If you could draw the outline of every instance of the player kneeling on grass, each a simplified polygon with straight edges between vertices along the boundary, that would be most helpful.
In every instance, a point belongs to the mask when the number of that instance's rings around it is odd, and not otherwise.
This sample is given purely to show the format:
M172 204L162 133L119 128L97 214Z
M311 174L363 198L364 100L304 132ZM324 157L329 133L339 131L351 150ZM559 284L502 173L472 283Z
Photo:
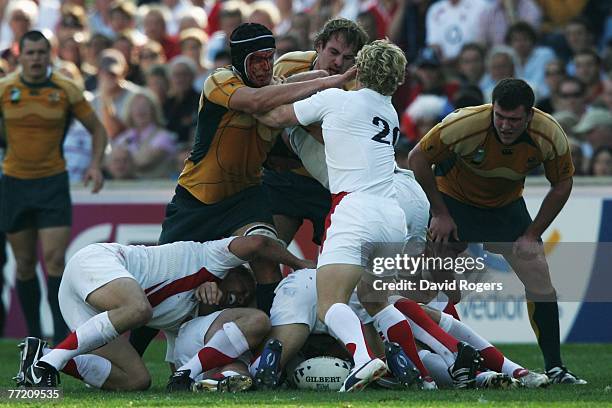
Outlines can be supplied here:
M250 272L245 268L239 268L235 279L226 279L218 285L214 282L206 282L202 291L203 296L199 314L206 314L181 324L172 355L166 357L177 369L170 378L167 387L167 391L219 391L234 392L248 390L252 384L246 364L240 360L241 356L258 346L269 332L270 324L268 316L260 310L245 307L252 301L255 290L255 282Z
M58 370L83 379L86 383L106 389L119 390L144 390L150 386L150 375L139 355L121 334L131 329L145 325L165 331L167 338L175 335L182 323L194 314L205 282L217 282L225 278L230 270L248 261L259 258L285 264L295 269L306 267L312 263L296 258L275 240L260 236L228 238L204 243L180 242L157 246L128 246L117 244L92 244L80 250L68 261L59 292L59 301L62 314L72 333L54 349L43 356L44 341L28 337L23 350L17 381L23 385L42 387L55 387L59 381Z

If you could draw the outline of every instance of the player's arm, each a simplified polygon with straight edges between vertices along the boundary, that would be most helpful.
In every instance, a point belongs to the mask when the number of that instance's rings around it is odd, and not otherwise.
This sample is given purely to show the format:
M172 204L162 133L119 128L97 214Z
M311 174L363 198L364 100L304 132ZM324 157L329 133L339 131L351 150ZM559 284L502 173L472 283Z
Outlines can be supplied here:
M551 185L551 187L543 201L539 211L531 225L526 230L525 235L537 238L541 237L544 232L550 225L562 209L570 196L573 184L573 178L568 178Z
M301 82L310 80L329 76L328 72L324 70L313 70L309 71L298 73L284 79L283 83L287 84Z
M299 124L299 122L296 115L292 104L288 104L286 105L282 105L271 110L264 114L255 114L256 119L267 126L275 128L283 128L293 126Z
M264 259L279 264L283 264L295 270L316 267L313 261L299 259L288 251L281 243L274 239L263 236L255 236L239 237L233 239L229 245L229 250L239 258L246 261L250 261L256 259Z
M90 165L84 175L84 184L87 185L89 181L93 182L92 192L96 193L101 190L104 181L101 170L102 163L104 152L107 142L107 134L105 128L94 111L79 120L89 132L92 136L92 155Z
M408 161L410 169L414 172L415 177L423 189L427 196L430 203L430 210L432 215L432 219L430 223L430 229L431 239L435 242L447 242L450 236L458 240L457 227L448 210L437 187L434 175L431 167L432 164L422 149L422 145L418 144L409 154Z
M289 104L308 97L322 90L330 88L339 88L345 83L353 79L357 71L350 68L345 74L329 76L295 83L289 83L277 85L271 85L259 88L254 88L245 86L238 89L234 92L229 102L229 108L251 114L267 112L277 107L285 104Z

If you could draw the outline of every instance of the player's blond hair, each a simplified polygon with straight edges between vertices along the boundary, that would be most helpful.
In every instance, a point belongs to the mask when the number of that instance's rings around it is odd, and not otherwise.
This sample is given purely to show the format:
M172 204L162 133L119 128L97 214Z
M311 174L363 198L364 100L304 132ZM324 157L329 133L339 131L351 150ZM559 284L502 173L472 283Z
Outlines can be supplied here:
M407 61L403 51L394 44L386 40L376 40L371 43L366 45L358 52L356 60L356 66L358 70L358 80L364 86L384 95L392 95L400 84L404 82Z

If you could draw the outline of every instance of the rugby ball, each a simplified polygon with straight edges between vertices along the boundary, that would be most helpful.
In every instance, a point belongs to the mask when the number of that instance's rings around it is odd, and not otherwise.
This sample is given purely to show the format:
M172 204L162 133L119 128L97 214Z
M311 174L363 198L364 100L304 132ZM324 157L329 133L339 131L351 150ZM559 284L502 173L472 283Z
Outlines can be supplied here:
M351 366L349 362L338 358L325 356L321 357L317 357L306 360L299 364L293 371L293 381L299 389L312 390L322 390L337 391L341 388L342 384L350 372Z

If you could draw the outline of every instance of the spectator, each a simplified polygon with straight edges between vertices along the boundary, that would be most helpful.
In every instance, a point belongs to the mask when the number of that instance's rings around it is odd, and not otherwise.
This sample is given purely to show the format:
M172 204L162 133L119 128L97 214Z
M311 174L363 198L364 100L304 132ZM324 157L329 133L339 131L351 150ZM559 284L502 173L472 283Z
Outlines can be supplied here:
M215 55L215 58L212 63L212 67L211 71L214 71L215 69L229 65L231 65L231 54L229 49L224 49L220 51Z
M88 20L84 8L78 5L70 4L64 4L61 8L60 20L56 27L55 32L59 42L67 38L72 38L75 34L84 32L88 30Z
M447 111L449 107L456 109L471 106L478 106L484 104L484 97L479 87L475 85L465 85L460 88L456 94L451 106L447 106ZM449 111L444 113L446 114L451 112Z
M221 9L219 13L219 30L212 34L208 45L207 60L211 61L214 60L215 54L222 49L229 48L229 38L234 29L247 19L250 13L250 9L248 5L241 0L230 0L221 3Z
M598 108L593 108L585 113L573 130L576 135L580 135L581 139L589 144L583 147L583 151L586 157L590 159L595 151L602 147L612 147L612 112Z
M133 37L128 31L117 36L113 43L112 48L116 49L122 53L127 63L127 70L126 79L129 81L138 85L144 85L144 75L141 67L138 63L136 56L136 51L137 47L134 43Z
M585 94L586 102L589 104L593 103L603 91L603 85L601 79L601 58L594 50L586 49L575 53L573 61L575 68L575 75L585 86Z
M119 180L129 180L136 179L134 160L130 152L126 147L121 146L113 147L110 152L106 157L105 163L104 176L106 179Z
M85 77L85 89L89 91L94 91L97 87L97 77L99 58L102 51L112 46L112 42L109 37L102 34L94 34L85 42L85 46L83 49L83 60L80 67Z
M299 50L307 50L311 49L311 26L312 26L310 17L307 13L303 12L299 12L294 14L291 21L291 25L290 32L295 34L298 38L300 45Z
M565 76L565 65L560 59L553 59L545 66L544 73L544 79L549 90L549 96L538 101L536 108L550 114L558 110L559 92L559 87L562 80Z
M109 38L113 39L121 33L133 30L135 29L135 20L137 9L133 2L129 0L117 0L112 3L110 9L110 27L112 31L112 34Z
M277 59L281 56L289 52L300 51L300 43L298 38L295 34L291 33L286 34L282 35L276 37L276 50L275 59Z
M368 37L368 42L370 42L379 39L379 31L376 18L372 11L366 10L360 12L357 17L357 23L363 28L366 33Z
M162 46L166 59L170 60L174 57L180 54L180 48L177 37L169 35L167 31L167 23L171 17L166 7L155 5L148 6L141 6L139 11L142 16L142 29L148 40L158 41Z
M179 23L180 19L183 15L191 10L193 6L190 0L161 0L161 4L168 10L168 17L166 21L166 26L168 35L173 36L177 36L179 33Z
M434 95L420 95L409 105L401 119L401 130L406 136L409 141L415 144L441 120L444 115L448 102L448 98Z
M162 108L166 103L170 89L170 83L166 65L152 65L146 72L145 79L146 77L146 87L153 92Z
M261 24L274 33L276 33L276 27L280 20L280 12L274 3L267 0L258 0L250 3L250 14L248 18L248 22Z
M159 103L152 92L143 90L132 95L126 103L126 109L122 118L128 129L117 136L111 146L123 146L129 150L133 159L137 177L146 179L155 178L169 178L175 167L173 160L176 149L175 144L175 136L164 128L165 123Z
M476 85L480 84L485 73L485 51L483 47L476 43L467 43L462 48L459 54L457 64L460 80L463 84Z
M111 139L115 137L127 127L121 118L121 112L125 111L127 101L129 96L139 91L140 87L126 80L127 66L125 59L119 51L112 49L106 49L101 54L98 73L97 77L98 81L98 88L92 103Z
M557 49L557 55L567 62L569 62L575 54L581 51L592 48L594 43L594 39L588 21L581 17L576 17L568 23L564 30L565 48L560 50ZM570 64L567 69L568 73L574 75L574 69L572 64Z
M612 176L612 146L602 146L594 152L590 162L588 174L592 176Z
M194 90L193 84L197 71L196 65L189 57L183 56L178 56L170 62L170 96L164 105L164 113L168 121L168 129L177 134L177 141L181 143L190 141L196 124L198 107L199 107L200 94Z
M277 24L276 29L276 34L281 36L288 33L291 27L291 21L294 14L293 0L276 0L276 5L278 9L280 18Z
M573 112L579 119L583 116L587 108L585 97L585 88L583 82L572 76L563 78L559 85L559 99L557 104L558 110Z
M452 100L459 87L458 83L454 81L447 81L442 70L441 62L433 48L424 48L421 52L416 62L416 72L415 70L416 83L412 84L405 106L409 106L418 96L423 94L434 95L444 97L448 101Z
M542 16L541 12L537 4L532 0L492 0L490 5L480 14L478 25L480 29L478 40L488 47L508 43L507 38L507 33L510 27L514 25L520 21L532 27L539 28Z
M190 28L180 33L180 46L182 55L189 57L195 63L197 70L196 77L193 86L197 91L203 89L203 85L208 73L208 71L204 65L203 53L209 38L202 29L196 28Z
M426 26L426 42L428 46L432 46L440 50L443 61L454 60L458 55L463 44L477 41L479 33L479 18L481 14L487 6L487 1L483 0L441 0L434 3L427 11Z
M138 56L139 64L141 69L145 74L152 66L157 65L166 64L166 59L161 44L155 41L149 41L139 49Z
M426 17L429 9L433 1L429 0L397 0L395 10L391 15L391 20L387 32L387 34L392 41L397 44L405 51L408 61L413 61L417 58L419 50L425 47L426 41Z
M38 20L39 12L38 4L31 0L14 0L7 3L4 14L4 18L0 30L0 51L10 47L14 54L18 56L18 49L17 40L23 36L28 31L35 26Z
M557 33L562 31L572 19L578 17L582 12L589 0L536 0L543 14L543 21L541 27L542 31L546 33Z
M83 61L82 52L84 45L85 38L86 38L84 34L79 32L72 36L59 41L58 48L58 57L65 61L69 61L75 64L80 69Z
M63 152L70 183L76 183L81 182L91 162L92 150L92 141L88 131L78 120L72 119L70 123L63 142ZM82 87L83 85L83 79L77 67L73 63L65 62L58 72L71 79ZM91 92L84 91L84 96L87 101L91 102L93 98Z
M598 102L597 105L608 110L612 112L612 78L609 76L612 75L612 70L609 75L603 79L602 83L603 89Z
M514 50L510 47L503 45L499 45L493 47L489 52L487 57L486 64L487 71L480 84L483 95L487 95L487 101L490 101L492 91L499 81L506 78L511 78L515 77L517 67L519 63L518 58Z
M113 36L114 32L110 23L111 8L112 0L96 0L93 2L94 8L88 17L91 34L101 34L109 38Z
M552 49L540 46L536 46L537 40L537 35L535 30L529 23L523 22L519 22L511 25L506 35L506 43L513 48L518 57L519 65L516 70L519 78L523 79L533 85L537 101L547 97L551 94L545 82L545 67L547 63L555 59L555 55Z
M186 30L190 28L196 28L204 31L207 37L206 31L208 24L208 17L205 10L203 8L194 6L187 9L182 13L179 16L178 22L179 26L178 32L179 34Z

